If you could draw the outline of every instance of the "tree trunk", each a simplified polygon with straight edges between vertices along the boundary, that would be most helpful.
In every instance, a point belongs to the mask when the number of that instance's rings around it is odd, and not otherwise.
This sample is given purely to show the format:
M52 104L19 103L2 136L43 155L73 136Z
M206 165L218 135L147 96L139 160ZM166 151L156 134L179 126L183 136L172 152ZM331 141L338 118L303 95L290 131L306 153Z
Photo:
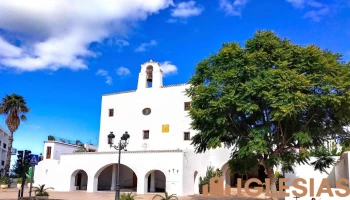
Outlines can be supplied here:
M9 138L8 148L7 157L5 169L5 176L9 176L9 173L11 161L12 148L13 140L13 132L11 132Z
M274 171L273 168L270 168L267 170L268 174L267 173L269 180L270 178L270 190L272 191L270 191L273 196L272 195L271 199L276 200L278 200L276 184L276 180L274 175Z

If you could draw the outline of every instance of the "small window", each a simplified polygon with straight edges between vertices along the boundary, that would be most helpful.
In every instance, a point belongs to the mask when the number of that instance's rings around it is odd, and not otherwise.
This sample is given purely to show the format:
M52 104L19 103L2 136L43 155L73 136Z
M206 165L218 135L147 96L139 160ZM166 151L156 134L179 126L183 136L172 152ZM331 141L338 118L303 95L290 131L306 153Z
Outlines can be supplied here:
M7 146L4 142L3 144L3 148L6 149Z
M184 140L190 140L190 132L184 132Z
M114 115L114 109L109 109L109 117L113 117Z
M51 157L51 147L47 147L46 158L46 159L50 159Z
M143 133L143 139L149 139L149 130L144 130Z
M185 102L184 105L184 110L186 111L190 110L190 102Z

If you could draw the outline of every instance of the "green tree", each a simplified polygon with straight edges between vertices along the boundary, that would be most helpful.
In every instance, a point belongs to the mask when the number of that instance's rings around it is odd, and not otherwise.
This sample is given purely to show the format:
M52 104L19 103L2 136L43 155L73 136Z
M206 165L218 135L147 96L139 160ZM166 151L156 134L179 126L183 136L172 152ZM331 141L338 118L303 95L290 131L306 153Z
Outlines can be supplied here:
M350 151L350 138L345 138L340 141L341 150L340 154L342 154L347 151Z
M223 171L218 169L215 170L213 166L208 166L207 169L206 174L203 179L201 176L199 179L199 193L202 194L203 192L203 186L207 184L208 184L208 192L210 192L210 179L216 176L222 177L221 176L223 175Z
M23 172L27 172L29 168L29 166L25 166L25 169L23 165L19 165L17 161L16 160L15 164L12 165L12 172L19 176L20 178L21 176L22 178Z
M284 172L292 171L292 166L297 163L309 164L310 155L307 149L322 146L323 142L337 136L344 137L350 134L342 127L349 125L350 119L350 69L350 63L341 63L341 54L333 53L313 45L303 46L293 44L287 39L280 38L271 31L257 31L253 37L246 41L243 48L237 42L225 43L217 54L213 54L199 63L194 74L189 81L190 87L185 91L192 100L189 114L192 119L191 127L199 132L191 139L197 153L204 152L208 149L220 147L224 145L232 148L232 155L228 162L232 172L244 173L250 171L259 164L263 165L270 180L270 186L272 193L276 192L274 166L282 165Z
M21 121L24 121L28 118L24 115L29 112L29 108L27 107L25 99L21 96L16 94L11 94L13 95L7 95L3 98L1 103L0 104L0 114L5 114L6 118L5 122L10 132L8 148L6 165L5 168L5 173L8 174L9 172L11 160L11 156L13 140L13 135L16 130L18 130Z

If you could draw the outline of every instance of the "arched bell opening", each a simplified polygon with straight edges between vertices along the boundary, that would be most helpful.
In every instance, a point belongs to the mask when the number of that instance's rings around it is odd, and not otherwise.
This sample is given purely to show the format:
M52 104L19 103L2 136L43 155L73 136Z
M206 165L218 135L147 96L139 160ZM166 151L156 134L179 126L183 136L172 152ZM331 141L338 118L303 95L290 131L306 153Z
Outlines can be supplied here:
M152 87L153 77L153 66L149 65L151 66L147 66L146 70L146 74L148 75L146 75L147 87L150 88Z

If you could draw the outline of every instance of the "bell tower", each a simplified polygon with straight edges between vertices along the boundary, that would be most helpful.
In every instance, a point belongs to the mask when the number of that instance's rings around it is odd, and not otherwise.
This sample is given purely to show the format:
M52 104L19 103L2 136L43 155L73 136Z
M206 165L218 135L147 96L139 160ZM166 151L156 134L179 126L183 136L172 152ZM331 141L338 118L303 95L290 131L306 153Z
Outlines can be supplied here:
M141 70L139 74L138 85L138 90L150 88L159 88L163 86L162 78L163 80L162 73L164 72L162 72L160 63L159 63L151 60L141 65Z

